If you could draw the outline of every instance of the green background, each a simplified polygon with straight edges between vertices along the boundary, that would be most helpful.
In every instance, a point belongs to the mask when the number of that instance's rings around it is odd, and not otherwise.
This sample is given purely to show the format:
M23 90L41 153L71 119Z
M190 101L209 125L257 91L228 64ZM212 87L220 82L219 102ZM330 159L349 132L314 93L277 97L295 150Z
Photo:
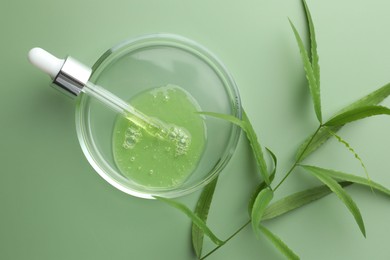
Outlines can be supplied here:
M294 152L301 141L317 127L297 46L287 18L291 18L307 42L304 12L300 0L216 1L161 0L61 1L13 1L3 0L0 5L0 73L1 77L0 114L1 123L0 148L0 259L195 259L190 246L190 221L174 209L155 201L134 198L113 188L95 173L82 154L76 135L74 119L74 102L49 87L49 78L30 65L26 59L29 48L40 46L61 57L70 54L91 66L105 50L126 39L148 33L161 32L176 33L192 39L207 47L223 61L234 77L239 88L244 106L263 144L273 150L279 158L278 180L293 162ZM349 0L308 1L317 30L322 78L322 105L325 119L344 106L390 81L390 2L386 0L359 1ZM283 217L267 222L266 226L281 237L303 259L390 259L390 250L388 241L390 212L389 199L379 193L372 194L368 189L356 186L347 188L360 208L366 225L367 239L363 237L348 210L332 195ZM253 162L245 139L241 138L236 152L220 179L208 222L218 236L225 239L247 220L246 201L251 192L255 177ZM351 124L340 131L340 135L350 143L363 159L372 178L390 188L390 121L385 117L377 117ZM256 239L250 228L245 229L208 259L283 259L282 255L264 238ZM360 165L343 146L332 140L307 161L322 166L364 175ZM306 173L297 170L276 194L276 198L319 183ZM195 193L179 200L193 208L199 193ZM213 248L206 238L205 251Z

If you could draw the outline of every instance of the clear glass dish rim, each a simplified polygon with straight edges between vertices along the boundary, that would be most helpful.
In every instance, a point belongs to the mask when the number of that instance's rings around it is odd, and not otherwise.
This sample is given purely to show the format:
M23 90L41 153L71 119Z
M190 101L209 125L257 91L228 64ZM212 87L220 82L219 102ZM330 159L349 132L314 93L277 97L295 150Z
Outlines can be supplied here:
M215 179L224 168L230 160L237 146L241 131L239 127L235 125L232 126L232 130L228 144L225 149L225 151L220 160L205 179L185 189L181 189L159 190L155 191L151 190L143 191L136 190L121 183L114 178L102 168L100 164L103 164L114 172L120 175L121 174L113 169L100 153L96 146L92 137L91 129L84 127L83 120L89 120L89 113L84 116L84 106L87 106L90 98L86 95L81 94L76 103L75 117L77 134L80 145L85 156L92 167L101 177L113 186L121 191L133 196L148 199L152 199L156 196L171 198L180 197L193 192L203 187ZM167 45L182 48L196 55L219 72L223 77L225 88L234 93L235 100L230 100L232 109L235 113L234 116L241 119L242 115L242 110L240 97L238 89L231 75L222 62L217 57L204 47L194 41L179 35L164 33L157 33L138 36L122 42L106 51L95 63L92 67L92 74L90 80L93 82L102 64L113 56L117 56L119 52L123 51L130 52L126 49L132 46L132 51L145 47L156 46L163 46Z

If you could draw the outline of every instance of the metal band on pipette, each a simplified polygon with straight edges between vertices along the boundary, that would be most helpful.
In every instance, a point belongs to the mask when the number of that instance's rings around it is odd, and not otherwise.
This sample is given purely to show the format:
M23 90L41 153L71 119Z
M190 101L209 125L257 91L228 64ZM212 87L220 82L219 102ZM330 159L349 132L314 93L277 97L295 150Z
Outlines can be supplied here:
M92 72L91 68L81 63L68 55L63 64L62 67L53 81L53 84L59 87L67 93L74 97L79 95L82 91L82 89L87 83L89 79Z

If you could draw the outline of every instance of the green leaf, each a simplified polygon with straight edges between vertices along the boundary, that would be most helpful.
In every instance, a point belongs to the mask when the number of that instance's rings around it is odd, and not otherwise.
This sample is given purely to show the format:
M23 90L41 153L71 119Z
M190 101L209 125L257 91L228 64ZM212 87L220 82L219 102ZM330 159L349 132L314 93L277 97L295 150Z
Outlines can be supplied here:
M320 94L320 88L315 77L313 70L312 65L310 62L307 52L305 48L302 40L297 30L291 21L289 20L291 26L293 30L300 52L306 74L306 77L308 81L309 87L313 102L314 108L317 118L320 123L322 123L321 103Z
M339 130L347 123L361 119L371 116L378 115L384 115L382 114L390 115L390 109L382 106L364 106L360 107L354 108L353 109L337 115L327 122L321 127L312 135L305 140L299 147L296 156L297 161L299 162L303 160L310 154L316 150L332 136L332 133L335 133Z
M293 252L281 239L266 228L264 226L260 225L259 228L262 233L273 243L275 247L289 259L292 260L296 260L300 259L298 255Z
M251 123L244 110L243 112L243 116L244 130L246 133L256 159L258 165L262 174L262 176L267 185L271 184L270 178L269 180L269 175L266 162L265 161L262 147L255 132Z
M300 165L305 169L311 173L330 188L339 198L346 206L350 211L355 219L363 235L366 236L365 228L363 220L360 211L353 200L347 192L332 178L328 174L328 170L316 167L305 165Z
M245 126L244 122L238 118L232 115L218 113L212 112L198 112L199 114L204 115L211 116L217 118L222 119L237 125L243 129L244 131Z
M277 166L277 158L276 156L270 149L266 148L267 152L270 154L272 159L273 159L274 167L271 173L270 174L270 181L272 182L274 178L276 172Z
M343 113L360 107L377 105L390 95L390 83L389 83L365 96L356 101L344 108L337 112L334 117ZM299 162L303 160L313 152L315 151L332 136L326 128L321 128L316 135L312 135L307 138L299 147L296 155L296 159L300 158ZM343 126L332 126L327 128L335 133L340 130Z
M198 200L194 213L205 223L207 222L208 215L213 196L217 182L218 177L211 182L207 185L206 185L201 194ZM193 248L196 254L199 258L201 257L203 245L204 235L204 231L195 224L193 222L192 227L192 242Z
M254 190L250 199L249 198L248 207L248 212L250 216L252 213L253 206L256 199L258 195L261 191L267 187L266 183L263 180Z
M345 112L355 109L359 107L376 105L380 103L386 98L390 95L390 82L382 87L372 92L356 101L344 108L337 112L336 115L342 114Z
M203 220L202 220L196 215L187 207L181 203L178 202L171 199L155 196L154 197L154 198L167 204L179 210L186 215L191 219L193 224L197 225L204 233L207 236L211 239L211 241L217 245L221 245L225 243L217 237L209 228Z
M342 172L326 169L321 168L313 166L307 166L305 167L310 167L315 170L324 172L329 177L341 180L358 184L373 188L389 196L390 196L390 190L383 186L371 180L368 180L365 178Z
M257 186L252 194L251 198L249 199L248 206L248 210L250 216L251 214L255 200L260 191L267 187L266 183L263 181ZM275 176L277 165L277 159L275 155L272 151L267 148L266 149L270 154L273 160L274 164L274 168L270 176L270 181L272 182Z
M261 191L267 187L266 183L263 181L257 186L252 194L251 198L249 200L248 205L248 209L249 215L251 215L254 203L258 195ZM270 176L271 182L274 178L275 174L274 173Z
M390 109L382 106L362 106L347 111L343 113L339 114L328 121L323 125L328 126L341 126L345 124L365 118L377 115L390 115Z
M260 228L260 223L261 221L266 208L272 199L273 197L273 191L268 187L259 192L254 202L251 214L252 227L256 235L259 235L260 231L259 226Z
M222 114L211 112L198 112L201 114L211 116L228 121L241 127L244 132L245 132L253 151L257 164L260 169L260 173L267 185L270 185L270 181L267 167L261 145L258 140L257 136L245 112L243 112L243 121L231 115Z
M262 219L263 221L275 218L282 215L299 208L305 205L322 198L332 192L326 185L322 185L302 191L293 194L283 198L271 204L267 207L265 211ZM339 184L343 187L347 186L353 183L349 182L340 182Z
M305 0L302 0L302 1L304 5L307 22L309 26L310 40L311 60L311 62L313 70L314 77L316 80L319 89L320 87L320 75L319 58L317 50L316 36L315 31L314 25L310 11Z

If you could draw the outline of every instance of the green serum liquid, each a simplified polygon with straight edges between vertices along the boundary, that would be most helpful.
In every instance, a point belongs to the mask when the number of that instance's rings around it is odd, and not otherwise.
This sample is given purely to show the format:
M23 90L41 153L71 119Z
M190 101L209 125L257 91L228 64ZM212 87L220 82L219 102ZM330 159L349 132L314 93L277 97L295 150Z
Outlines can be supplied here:
M138 94L130 100L131 105L150 117L150 120L156 122L156 126L163 124L168 131L156 131L155 135L151 134L135 124L125 117L119 115L114 125L113 136L113 155L117 166L124 176L143 186L157 188L170 188L181 185L191 174L195 169L202 155L206 140L206 131L203 118L195 112L200 111L200 107L192 96L181 88L173 85L169 85Z

